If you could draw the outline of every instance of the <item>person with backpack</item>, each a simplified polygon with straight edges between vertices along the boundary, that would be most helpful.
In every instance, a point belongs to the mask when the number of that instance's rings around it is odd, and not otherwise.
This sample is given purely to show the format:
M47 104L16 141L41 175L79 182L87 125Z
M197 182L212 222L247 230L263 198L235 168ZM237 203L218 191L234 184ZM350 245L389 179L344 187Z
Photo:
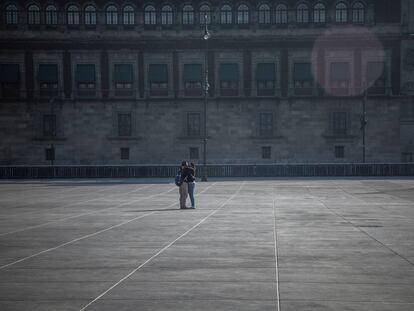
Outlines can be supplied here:
M195 182L196 178L195 177L195 167L194 163L190 163L189 167L190 171L189 170L190 174L187 177L186 183L187 181L188 185L188 191L191 203L191 208L194 209L195 209L195 202L194 198Z
M186 202L188 194L188 184L189 183L185 182L188 175L188 164L186 161L182 161L180 169L175 178L175 183L179 188L179 197L180 209L186 209Z

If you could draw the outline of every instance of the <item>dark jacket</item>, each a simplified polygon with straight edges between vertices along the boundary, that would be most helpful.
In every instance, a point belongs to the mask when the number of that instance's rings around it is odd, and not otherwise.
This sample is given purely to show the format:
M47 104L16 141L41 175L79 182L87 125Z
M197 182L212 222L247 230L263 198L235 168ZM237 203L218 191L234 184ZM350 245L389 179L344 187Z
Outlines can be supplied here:
M181 171L183 181L188 183L191 182L195 181L195 169L191 167L184 167Z

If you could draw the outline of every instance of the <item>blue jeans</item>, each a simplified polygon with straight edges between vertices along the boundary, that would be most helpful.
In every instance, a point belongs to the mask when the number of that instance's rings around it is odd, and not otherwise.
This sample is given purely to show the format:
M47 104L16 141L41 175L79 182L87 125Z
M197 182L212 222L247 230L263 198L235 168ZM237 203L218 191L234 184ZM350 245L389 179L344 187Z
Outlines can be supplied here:
M192 182L188 183L188 192L190 199L192 208L193 207L195 207L194 193L195 187L195 182Z

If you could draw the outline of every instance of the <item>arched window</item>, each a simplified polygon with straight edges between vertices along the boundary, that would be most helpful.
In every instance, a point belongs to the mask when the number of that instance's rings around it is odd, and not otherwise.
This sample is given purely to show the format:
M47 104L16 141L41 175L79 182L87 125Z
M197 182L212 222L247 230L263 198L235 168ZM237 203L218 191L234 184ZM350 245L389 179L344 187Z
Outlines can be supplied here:
M105 20L107 25L114 25L118 24L118 13L117 8L113 5L111 5L107 7L106 12L106 18Z
M275 15L275 22L278 24L286 24L288 21L288 15L287 6L283 4L279 4L276 8Z
M18 23L18 10L16 6L17 5L11 4L6 7L6 24L9 25L17 25Z
M325 23L326 21L326 9L324 4L322 3L317 3L314 7L314 12L313 21L316 23Z
M194 24L194 10L192 6L190 5L186 5L183 7L182 14L182 23L186 25L189 25Z
M126 25L134 25L135 23L135 11L133 7L129 5L128 5L123 8L123 24Z
M173 11L171 6L167 5L166 5L162 7L161 12L161 24L164 25L172 25L173 23Z
M267 4L263 4L259 6L258 13L258 20L259 24L270 24L270 8Z
M246 4L241 4L237 9L237 23L240 24L248 24L249 22L249 9Z
M156 14L155 7L154 7L151 5L147 5L144 10L144 24L147 25L155 25L156 23Z
M309 10L307 5L303 3L297 6L296 15L296 21L299 23L308 23L309 21Z
M209 6L207 5L202 5L199 10L199 23L202 24L210 24L211 22L211 11Z
M348 19L347 14L347 6L343 3L339 3L336 5L335 14L335 18L336 22L340 23L344 23L347 22Z
M223 5L220 10L220 23L223 24L231 24L232 22L232 10L230 6L228 5Z
M365 9L364 5L361 2L357 2L353 4L352 9L352 21L355 23L364 23L365 19Z
M40 9L38 6L33 4L28 7L28 24L33 25L39 25L40 23Z
M85 9L84 12L84 16L86 26L87 25L96 25L97 20L96 17L96 8L93 6L92 5L88 5Z
M79 23L79 10L77 6L75 5L70 5L67 9L67 24L70 25L78 25Z
M45 13L45 21L47 25L56 25L57 23L57 11L56 7L52 5L48 5L46 8Z

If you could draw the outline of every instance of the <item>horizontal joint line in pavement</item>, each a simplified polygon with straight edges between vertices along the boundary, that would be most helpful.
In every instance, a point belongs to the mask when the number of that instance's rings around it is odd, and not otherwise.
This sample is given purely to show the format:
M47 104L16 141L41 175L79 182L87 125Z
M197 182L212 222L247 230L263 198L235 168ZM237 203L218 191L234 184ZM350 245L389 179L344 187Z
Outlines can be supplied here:
M80 309L80 311L86 310L87 308L105 295L117 286L123 282L140 269L170 247L176 242L203 223L210 217L216 213L221 209L239 193L245 182L243 182L237 191L229 198L216 209L214 210L199 222L182 234L177 238L161 249L156 253L124 277L109 288L90 302Z

